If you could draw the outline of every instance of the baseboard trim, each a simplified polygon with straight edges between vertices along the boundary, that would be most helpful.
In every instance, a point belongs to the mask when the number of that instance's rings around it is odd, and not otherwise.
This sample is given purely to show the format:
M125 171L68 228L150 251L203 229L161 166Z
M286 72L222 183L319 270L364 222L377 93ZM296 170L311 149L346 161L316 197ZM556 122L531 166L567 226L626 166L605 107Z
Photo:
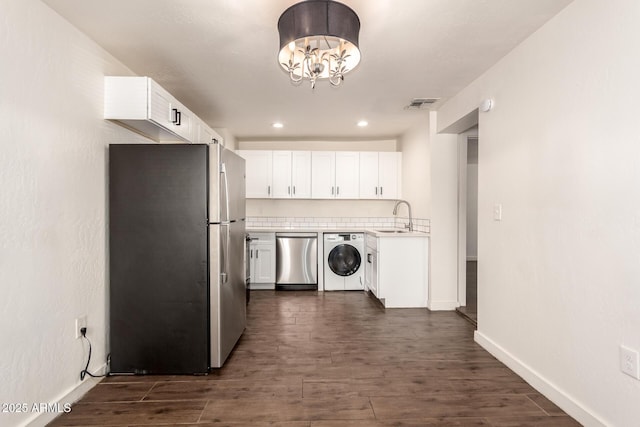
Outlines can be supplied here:
M608 425L600 419L591 411L530 367L515 357L495 342L476 329L473 340L481 346L509 368L521 377L534 388L575 419L586 427L603 427Z
M429 300L427 306L428 309L432 311L454 311L459 305L458 301L435 301Z
M60 407L64 407L65 404L73 404L80 400L85 394L99 383L102 378L95 378L87 376L84 381L80 382L63 393L58 398L54 399L53 403L58 403ZM35 414L21 425L21 427L43 427L62 414L55 412L43 412ZM93 375L103 375L106 371L107 364L104 364L92 372Z

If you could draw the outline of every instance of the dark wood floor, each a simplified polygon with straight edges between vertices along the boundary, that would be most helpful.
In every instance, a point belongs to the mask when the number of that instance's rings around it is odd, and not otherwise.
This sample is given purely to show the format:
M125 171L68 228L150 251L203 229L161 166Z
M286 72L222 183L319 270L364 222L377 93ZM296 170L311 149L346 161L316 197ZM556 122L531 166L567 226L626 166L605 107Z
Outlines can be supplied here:
M458 313L460 314L472 323L476 328L478 316L477 309L477 261L466 261L466 305L457 308Z
M93 389L66 414L54 421L51 426L132 426L189 425L202 427L243 426L331 427L402 426L580 426L576 422L473 342L473 326L454 312L429 312L423 309L384 309L370 296L361 292L290 292L252 291L247 330L224 368L208 376L163 376L109 377Z

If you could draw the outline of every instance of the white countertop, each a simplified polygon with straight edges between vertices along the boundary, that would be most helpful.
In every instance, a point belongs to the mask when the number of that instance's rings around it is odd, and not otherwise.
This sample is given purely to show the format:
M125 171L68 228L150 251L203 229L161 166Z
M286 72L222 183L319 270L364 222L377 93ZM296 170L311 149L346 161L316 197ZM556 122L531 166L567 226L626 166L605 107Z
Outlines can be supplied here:
M377 237L382 237L386 238L390 237L394 238L399 237L429 237L429 233L417 232L405 232L404 229L394 228L388 228L382 227L373 229L371 228L353 227L347 228L333 228L293 227L247 227L246 231L250 233L255 232L282 232L293 233L297 232L302 233L365 233L373 235ZM397 233L393 232L386 232L386 230L391 231L402 231Z

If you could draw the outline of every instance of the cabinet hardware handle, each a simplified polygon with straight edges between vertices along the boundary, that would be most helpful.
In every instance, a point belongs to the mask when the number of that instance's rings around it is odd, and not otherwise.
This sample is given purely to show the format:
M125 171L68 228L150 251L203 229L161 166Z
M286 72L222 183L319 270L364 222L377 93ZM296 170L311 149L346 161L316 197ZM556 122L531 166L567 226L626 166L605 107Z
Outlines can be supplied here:
M331 195L335 195L334 194L335 189L332 185L331 190Z
M380 190L380 194L382 197L383 193L383 188L381 185Z
M367 254L367 261L368 263L372 263L371 256L372 256L371 254Z
M253 256L253 250L250 250L250 257L252 260Z
M271 193L271 188L272 187L268 186L268 195L272 194Z
M177 111L176 116L176 126L180 126L181 124L181 112L179 111Z
M296 188L294 184L293 189L293 195L297 194L296 193Z
M337 186L336 189L336 195L339 195L339 186Z
M291 188L292 187L288 186L288 193L290 196L291 192Z
M178 110L176 108L172 108L171 111L171 115L170 119L171 123L176 123L177 121Z
M375 195L378 195L378 188L376 185L375 190Z
M259 257L259 251L260 250L256 249L256 259L260 258Z

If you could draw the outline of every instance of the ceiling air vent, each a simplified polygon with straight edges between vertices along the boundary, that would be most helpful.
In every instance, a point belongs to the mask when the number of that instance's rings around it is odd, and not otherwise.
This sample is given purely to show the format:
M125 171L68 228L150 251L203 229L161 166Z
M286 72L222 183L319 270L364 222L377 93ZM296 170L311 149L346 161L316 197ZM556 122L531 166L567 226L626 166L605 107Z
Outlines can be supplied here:
M409 105L405 106L404 109L420 109L427 108L439 100L439 98L413 98L409 104Z

